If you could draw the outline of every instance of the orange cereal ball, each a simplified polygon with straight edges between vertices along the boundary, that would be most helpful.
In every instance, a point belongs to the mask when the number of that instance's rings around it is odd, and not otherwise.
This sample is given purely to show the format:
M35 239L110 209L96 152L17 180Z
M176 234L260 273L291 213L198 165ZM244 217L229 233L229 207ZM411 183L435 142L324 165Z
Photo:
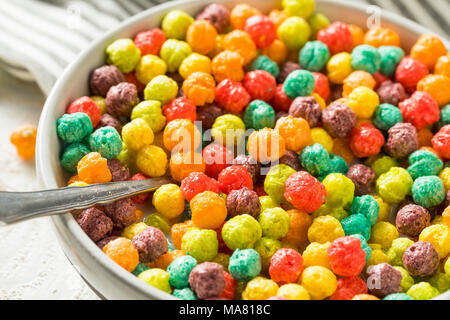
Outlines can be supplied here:
M239 29L243 30L245 26L245 24L248 18L255 15L261 15L262 13L257 9L248 5L248 4L243 3L235 6L232 10L230 14L230 22L233 28L235 29Z
M444 76L450 77L450 53L447 53L447 55L441 56L437 61L435 65L434 72L435 74L446 75Z
M278 120L274 129L278 132L285 142L286 149L291 151L298 152L302 150L307 146L308 146L311 140L311 132L309 124L305 119L299 117L299 118L288 115L290 116L283 117Z
M184 235L189 229L194 228L194 224L193 224L192 220L186 220L186 221L182 223L174 224L171 229L171 235L174 246L180 250L181 246L182 239Z
M445 76L443 75L431 74L426 76L420 80L417 86L417 91L424 91L430 94L438 103L441 107L446 105L450 103L450 77Z
M190 75L187 78L183 83L182 89L186 97L190 100L197 106L204 106L205 104L209 104L213 102L215 98L215 80L210 74L202 72L195 72Z
M375 80L371 74L365 71L358 70L353 72L345 79L344 78L343 89L343 96L346 97L355 89L361 86L366 87L373 90L374 89L376 85L376 81Z
M307 234L308 230L312 223L312 219L310 215L304 212L300 211L296 209L292 209L287 211L290 218L290 224L289 229L287 234L281 241L292 244L299 248L304 248L308 243L308 239Z
M357 294L359 295L355 295L352 299L353 300L381 300L375 296L368 294Z
M245 75L243 69L244 63L244 59L239 53L232 51L226 50L221 52L213 58L211 67L212 69L212 73L218 83L228 78L233 81L239 82L243 80Z
M268 128L266 128L261 130L253 132L248 139L247 149L250 155L257 160L262 163L273 162L279 159L284 155L285 151L285 142L283 137L275 130Z
M32 125L26 125L18 128L13 131L10 136L10 142L16 147L18 155L23 159L26 160L33 158L35 154L35 150L37 131L36 127Z
M446 226L450 228L450 206L448 206L443 212L442 214L443 220Z
M287 15L285 11L283 10L273 9L275 10L270 11L269 16L268 14L269 19L273 22L277 29L287 18Z
M170 172L172 177L175 181L180 182L185 178L192 172L202 172L204 173L206 169L206 165L204 159L200 153L190 152L185 153L179 152L172 155L169 166L170 166Z
M129 272L131 272L135 269L139 262L139 254L137 250L133 245L131 241L122 237L120 237L114 240L113 240L106 244L103 248L103 252L112 260Z
M221 227L225 220L227 216L227 208L224 199L218 194L214 192L210 191L206 191L196 195L190 202L190 207L192 214L192 220L195 226L204 229L217 229Z
M78 162L77 169L79 180L89 184L102 183L106 183L111 181L112 176L107 164L107 159L102 157L100 153L95 152L91 152L85 156Z
M278 64L280 64L284 63L287 59L288 53L288 49L286 45L283 41L277 39L268 47L263 49L262 52L263 55L266 55L272 60Z
M172 251L164 254L154 261L145 265L150 268L157 268L161 269L166 270L169 265L176 259L183 256L185 256L188 254L183 250L174 250Z
M256 55L257 51L256 52L257 48L250 35L245 32L241 30L234 30L226 35L224 39L224 49L236 52L241 55L244 59L244 65L245 65L252 61Z
M376 27L369 29L366 33L364 37L364 44L373 46L377 48L381 46L395 46L400 47L401 44L400 37L396 32L388 28L382 27Z
M187 31L186 40L191 47L193 51L205 55L213 51L216 45L216 41L217 33L216 29L211 25L211 23L205 20L197 20L189 26Z
M347 139L339 138L333 140L333 146L332 153L341 157L348 163L346 164L350 164L354 161L355 157L349 146L349 142Z
M357 46L362 45L364 42L365 33L364 33L363 29L356 25L350 24L349 23L348 28L352 36L352 49L356 47Z
M183 151L187 152L188 151L195 150L201 143L201 134L197 127L188 119L177 119L172 121L167 124L164 130L163 136L163 140L165 148L170 151L174 151L178 152Z
M430 147L432 146L431 139L433 138L434 134L428 129L427 128L417 131L418 135L419 148L424 147Z
M422 62L430 69L434 67L438 59L442 56L446 55L447 51L445 46L441 39L436 36L428 34L421 35L412 48L410 53L411 57Z

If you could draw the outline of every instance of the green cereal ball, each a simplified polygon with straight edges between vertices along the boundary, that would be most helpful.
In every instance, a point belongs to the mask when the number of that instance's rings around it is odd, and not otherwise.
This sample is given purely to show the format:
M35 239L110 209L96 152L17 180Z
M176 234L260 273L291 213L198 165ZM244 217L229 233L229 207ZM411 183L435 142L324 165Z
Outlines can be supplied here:
M276 78L277 78L280 72L280 70L276 62L275 62L265 55L262 55L253 60L249 66L249 71L262 70L263 70L271 74Z
M369 240L371 235L371 225L368 219L364 215L360 214L354 214L356 215L351 215L345 219L341 220L341 224L346 236L350 236L352 235L359 234L363 236L367 240Z
M355 234L351 236L359 239L361 243L361 247L366 254L365 261L366 259L366 263L368 262L370 258L372 253L372 249L369 245L367 241L362 235L358 234Z
M151 269L144 264L143 263L139 263L136 267L132 272L136 277L143 272L148 270Z
M217 255L218 251L218 241L216 232L213 230L204 229L192 228L183 236L182 241L182 249L188 254L196 259L199 264L206 261L211 261Z
M377 177L387 172L392 168L398 166L398 162L393 158L389 156L382 156L374 161L370 166L372 170L373 170Z
M264 191L277 203L283 203L287 201L284 196L285 190L285 185L286 181L290 176L296 172L294 169L289 166L282 164L276 165L271 167L267 175L264 182Z
M303 18L299 17L288 17L278 28L277 33L279 39L283 41L290 50L300 50L306 43L309 39L311 35L311 29L307 22Z
M354 199L349 210L349 214L353 215L354 214L363 214L369 221L373 225L376 223L379 215L379 205L373 196L369 195L364 195L359 197L354 198Z
M185 288L181 289L175 289L172 294L174 297L179 299L188 301L189 300L191 301L198 300L198 299L193 291L189 288Z
M260 130L266 128L274 128L275 124L275 112L271 105L263 101L259 100L253 100L248 106L245 111L243 119L246 128L251 129Z
M392 46L382 46L377 49L381 57L380 72L389 77L394 75L398 65L405 55L404 51L400 47Z
M236 146L236 144L241 143L245 133L246 128L244 123L241 118L235 115L230 114L227 114L217 117L212 127L211 134L215 142L219 144Z
M410 193L413 184L413 180L409 174L405 169L398 167L393 167L387 172L379 176L376 183L376 188L377 192L384 200L390 204L395 204L399 203L404 200L406 196Z
M245 249L252 248L257 240L261 238L262 234L262 230L260 224L251 215L245 214L234 217L228 221L223 225L222 232L222 237L224 241L228 248L232 250L241 249Z
M434 288L430 283L426 282L420 282L418 283L413 285L407 292L407 294L415 300L429 300L439 295L439 293L438 289Z
M429 176L437 176L443 168L443 163L436 154L426 150L418 150L414 152L409 156L409 163L410 165L407 170L413 179L416 179L420 177Z
M314 92L315 86L315 82L314 77L310 71L304 70L296 70L288 75L288 76L283 84L283 91L290 99L294 99L300 96L310 96Z
M373 117L373 122L376 127L381 130L386 132L387 131L396 124L403 122L403 118L400 109L390 104L384 103L386 104L380 104L375 110Z
M97 129L90 137L89 140L89 144L91 151L100 153L103 157L108 159L112 159L119 155L122 150L122 141L120 135L115 128L108 126Z
M450 276L444 273L438 271L438 272L434 274L431 278L428 279L428 282L434 287L441 293L445 293L446 291L450 290Z
M317 35L319 31L326 28L330 25L330 21L326 16L321 13L314 13L308 20L308 22L310 26L312 34L312 38L315 39L317 38Z
M169 282L170 275L167 272L163 270L158 268L153 268L155 269L150 269L141 273L138 275L138 279L139 279L154 287L168 293L172 292Z
M283 237L288 233L290 224L290 219L289 215L286 211L281 208L273 208L271 209L267 209L259 215L258 220L261 226L263 236L274 239L279 239Z
M346 207L352 203L354 195L355 186L352 180L340 173L334 174L329 174L322 182L325 187L327 195L326 200L326 204L327 206L336 208L341 207Z
M440 111L440 119L438 123L438 127L439 129L446 125L450 124L450 104L445 105Z
M304 46L300 52L299 60L302 67L310 71L318 72L322 70L326 65L330 57L330 53L327 45L320 41L310 41Z
M160 214L158 213L150 213L152 214L148 215L144 222L149 226L155 227L156 228L160 230L166 235L170 234L171 228L171 226L168 220Z
M122 73L128 73L134 70L138 64L141 57L141 53L139 49L135 46L134 42L130 39L118 39L109 45L106 49L107 63L115 65Z
M282 245L280 241L278 240L273 239L265 237L263 237L257 241L256 242L254 246L254 250L259 254L261 258L262 268L265 271L267 271L270 265L270 260L273 255L277 250L281 249Z
M403 266L402 258L404 253L408 247L415 243L411 239L405 238L398 238L393 240L391 246L386 253L389 263L393 266Z
M352 60L352 66L354 70L362 70L372 74L376 73L380 69L381 63L381 56L376 47L368 45L359 45L353 49L351 56Z
M331 207L325 204L318 209L318 210L313 213L313 218L316 218L320 216L324 216L329 215L335 218L340 221L348 217L348 213L347 212L344 208L340 207Z
M249 281L254 278L258 276L261 271L261 259L259 254L253 249L246 249L244 250L236 249L230 258L229 265L229 270L232 277L237 281Z
M167 271L170 277L169 283L173 287L180 289L184 288L189 286L189 275L192 270L197 264L196 259L191 256L187 255L176 258L167 268Z
M57 122L57 131L58 137L62 139L65 143L81 142L84 138L88 136L92 133L93 129L92 123L89 117L86 113L78 112L79 113L68 114L64 114Z
M337 155L331 154L329 155L330 159L330 168L329 173L340 173L345 174L347 173L349 168L347 162L341 157Z
M415 281L414 281L413 277L409 274L407 270L402 267L398 266L394 266L394 268L401 272L402 276L402 280L400 284L403 292L407 292L414 284Z
M194 21L194 18L185 12L180 10L173 10L168 13L163 19L162 24L162 29L166 35L167 38L172 39L184 40L186 38L186 34L189 27Z
M304 168L312 175L316 177L324 175L329 172L330 168L330 158L329 154L321 144L316 143L311 146L305 147L300 156L301 163Z
M137 79L143 84L147 84L154 78L159 75L164 75L167 70L167 65L162 59L157 56L153 55L144 55L140 60L136 68L135 74Z
M129 168L131 173L137 173L139 170L136 165L137 153L129 149L128 148L125 143L122 143L122 149L118 156L116 158L120 161L128 168Z
M445 273L450 276L450 259L447 259L447 260L444 266Z
M313 0L283 0L282 2L282 6L289 17L294 16L301 17L306 19L310 17L314 12L315 8L315 1Z
M438 205L442 203L445 199L446 194L444 185L442 181L439 177L435 176L424 176L426 177L421 177L415 180L412 189L412 194L414 202L419 205L427 209Z
M172 100L177 96L178 92L178 84L172 79L164 75L160 75L152 79L147 85L144 90L144 94L145 100L154 100L158 101L163 105L167 104L168 102Z
M71 144L66 147L60 159L61 166L68 172L73 173L77 173L77 164L86 154L90 153L90 150L85 144L76 142Z
M384 297L382 300L394 301L401 300L414 300L413 298L408 295L404 293L392 293L394 294L390 294Z
M147 100L140 103L134 107L131 113L131 120L134 120L140 118L144 119L149 125L154 133L160 132L164 127L166 123L166 119L162 112L161 106L161 102L153 100Z
M272 197L268 196L260 196L259 199L259 201L261 205L260 212L262 212L266 210L266 209L278 207L281 205L275 201Z
M184 59L188 57L192 53L192 49L186 42L172 39L168 39L163 45L160 52L160 57L164 60L167 65L167 68L169 72L173 73L177 71L181 65Z
M212 262L214 262L220 264L226 272L228 270L230 255L223 253L218 253L215 258L214 258Z

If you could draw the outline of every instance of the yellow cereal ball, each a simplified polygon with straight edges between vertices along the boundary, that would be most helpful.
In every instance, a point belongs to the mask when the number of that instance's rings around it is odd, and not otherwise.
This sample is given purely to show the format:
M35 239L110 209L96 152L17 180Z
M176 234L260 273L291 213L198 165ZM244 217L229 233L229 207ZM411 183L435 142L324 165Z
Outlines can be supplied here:
M185 79L193 73L197 72L201 72L211 74L211 61L209 57L196 53L192 53L185 59L184 59L179 68L179 74Z
M348 103L349 107L353 110L358 118L363 119L370 119L376 109L380 103L379 98L376 92L366 87L358 87L351 92L348 97Z
M331 242L338 238L345 236L345 233L339 220L331 216L327 215L323 216L314 219L312 224L308 231L308 238L310 242L315 242L322 243Z
M441 259L445 258L450 252L450 229L447 225L437 224L428 227L423 230L422 231L419 236L419 240L431 243L438 253Z
M378 195L373 195L374 198L377 202L379 206L379 213L377 222L382 221L386 221L389 219L389 215L391 210L391 206L388 203L384 202L382 198Z
M301 284L308 292L313 300L322 300L332 295L336 291L337 287L337 280L335 275L328 269L324 267L318 266L312 266L306 268L303 272L301 278Z
M136 164L140 171L146 175L153 178L160 177L166 173L168 161L167 159L167 155L164 150L156 146L150 145L144 147L138 152L136 160Z
M278 289L277 294L277 296L282 297L284 297L290 300L310 300L310 296L308 292L305 288L300 285L291 283L283 285Z
M328 153L331 153L333 149L333 140L326 130L322 128L317 127L311 129L311 139L312 141L310 145L317 143L321 144L325 149Z
M321 266L331 270L328 254L327 252L328 248L331 244L330 242L322 243L312 242L314 243L309 244L303 253L302 256L304 260L303 263L304 267Z
M141 118L137 118L123 126L122 131L122 138L124 143L132 150L136 151L140 150L144 146L152 144L154 140L154 136L153 132L151 128L145 120Z
M385 253L381 248L375 249L372 246L372 244L370 244L371 249L372 247L372 252L370 257L366 265L367 266L376 265L382 263L387 263L388 261L387 255Z
M440 224L446 225L445 224L444 216L438 215L437 216L436 215L432 221L431 220L431 225L435 225Z
M155 268L154 269L150 269L143 272L139 274L138 279L139 279L156 288L168 293L172 292L169 281L170 275L165 271L161 269Z
M157 56L153 55L144 55L140 60L136 68L135 74L140 83L147 85L151 80L157 76L166 74L167 69L167 65L162 59Z
M86 183L81 181L77 181L75 182L74 182L68 185L68 187L82 187L90 185Z
M380 244L383 249L386 250L391 247L392 241L398 238L399 234L395 226L388 222L382 221L375 224L372 229L372 235L370 239L370 243Z
M146 224L142 222L138 222L140 223L135 223L130 225L123 230L121 234L121 236L130 240L131 240L137 235L149 226Z
M107 112L106 103L106 99L104 97L98 96L92 96L90 97L100 109L101 113L104 114Z
M335 84L343 84L344 80L351 74L353 70L351 62L353 61L350 54L346 52L341 52L331 57L327 64L327 69L328 77L331 82Z
M157 189L153 196L152 204L158 212L165 217L170 219L175 218L179 216L183 213L185 206L185 200L180 189L177 185L173 184L164 185Z
M247 283L245 289L242 293L242 300L266 300L271 297L276 296L279 288L276 282L272 280L266 278L260 277L256 277Z
M444 185L446 191L449 191L450 189L450 167L446 167L448 168L445 168L440 172L439 177L442 181Z

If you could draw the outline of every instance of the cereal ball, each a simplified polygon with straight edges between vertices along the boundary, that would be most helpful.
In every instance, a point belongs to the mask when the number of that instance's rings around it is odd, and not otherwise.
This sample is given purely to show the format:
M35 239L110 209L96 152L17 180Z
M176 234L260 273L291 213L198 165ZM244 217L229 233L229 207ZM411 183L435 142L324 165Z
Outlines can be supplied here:
M377 26L379 27L373 27L368 30L365 35L364 39L364 43L371 45L378 48L379 47L385 45L385 46L389 45L393 46L400 47L400 36L396 32L391 29L383 27Z
M275 112L271 106L267 103L261 100L253 100L248 106L245 111L243 119L245 125L247 129L251 129L260 130L266 128L273 128L275 124Z
M183 11L179 10L170 11L163 19L161 25L162 29L168 38L182 40L186 39L186 33L189 27L194 21L192 17Z
M429 71L425 64L411 57L406 57L402 59L397 67L395 75L395 80L404 86L405 89L409 92L414 92L419 81L427 75L429 74Z
M191 201L195 196L205 191L211 191L219 194L219 186L217 181L200 172L192 172L184 179L183 179L180 187L183 195L187 201Z
M186 39L187 42L191 47L193 51L205 55L209 53L215 49L216 43L217 31L211 23L205 20L197 20L191 24L187 30Z
M280 204L276 202L273 198L267 195L265 196L260 196L259 199L261 206L260 212L262 212L267 209L272 208L280 207Z
M122 149L122 141L120 136L116 129L112 127L104 127L96 130L89 138L89 146L91 150L100 153L104 158L111 159L119 155Z
M329 269L319 266L306 267L301 276L300 284L307 290L313 300L322 300L332 295L336 291L337 287L337 282L336 277Z
M241 249L245 249L253 247L254 243L262 236L262 230L260 225L252 216L245 214L243 215L239 215L227 221L224 225L222 229L222 237L224 241L228 248L232 250Z
M294 249L282 248L275 252L270 261L269 273L272 280L278 283L296 283L299 277L303 270L303 259L301 255Z
M244 214L248 214L255 217L259 214L261 206L258 196L255 192L245 187L238 190L234 190L229 193L226 200L226 207L228 211L228 215L231 217Z
M105 238L111 233L113 228L113 224L112 220L101 211L95 208L91 208L82 211L80 215L77 216L77 222L85 233L95 242Z
M146 264L141 263L140 262L132 272L132 274L136 276L136 277L141 273L150 269L150 268L145 265Z
M417 86L417 90L429 93L436 101L441 108L450 102L450 93L446 92L449 90L445 90L450 84L450 77L442 75L432 74L434 75L429 75L425 76L422 80L420 80Z
M448 226L440 224L430 226L426 227L420 234L419 239L421 241L426 241L432 244L438 253L441 259L445 258L450 252L450 230Z
M376 223L378 219L379 211L379 207L378 203L373 196L367 195L362 195L364 196L356 197L353 201L349 210L349 214L363 214L369 221L372 225Z
M378 89L377 92L378 95L381 103L388 104L396 106L406 98L406 95L404 87L399 83L397 83L393 82L389 80L384 82L383 82Z
M316 39L326 44L332 55L345 51L348 52L351 50L353 39L347 24L337 21L330 25L326 28L319 31Z
M259 49L263 49L269 47L277 37L277 30L275 25L269 17L262 15L255 15L248 18L245 23L245 32L249 34L256 45Z
M154 55L158 55L161 48L166 39L165 33L161 29L157 28L153 28L153 29L146 31L138 33L134 38L134 42L137 48L140 49L142 57L149 54Z
M189 284L192 289L196 294L199 299L205 299L219 296L225 288L226 282L223 274L223 270L222 266L216 263L209 262L205 262L198 265L193 268L189 275Z
M398 123L388 130L388 138L385 149L388 154L397 159L402 159L407 157L413 152L418 149L418 139L417 130L409 123Z
M321 117L322 111L319 104L315 98L311 96L306 97L297 97L292 103L289 109L289 114L294 117L298 118L302 118L308 121L310 127L315 127L319 122Z
M139 263L139 255L137 250L133 245L131 241L125 238L120 237L111 241L104 246L102 250L108 257L123 268L129 272L132 272Z
M234 299L237 287L237 283L229 273L225 271L223 271L223 273L226 283L224 291L221 293L219 297L224 298L230 299L230 300Z
M304 248L308 242L307 232L312 223L312 219L310 215L304 212L294 209L287 211L290 219L289 230L285 237L282 238L283 241L294 245L299 248Z
M354 71L351 64L351 55L345 51L340 53L336 54L331 57L327 64L327 74L330 81L334 84L343 84L344 80Z
M93 71L90 76L89 80L89 84L91 92L95 95L105 97L110 88L116 85L125 81L124 76L116 66L112 65L105 65L98 68Z
M400 48L395 46L382 46L378 48L378 52L380 56L380 71L383 75L390 76L390 77L394 75L397 67L400 62L405 56L404 50Z
M109 205L105 206L105 211L106 215L112 219L115 227L122 228L126 227L136 222L137 219L136 214L136 207L134 203L129 199L124 199L116 201Z
M175 289L172 293L172 295L176 298L183 300L198 300L194 292L189 288L184 288L182 289Z
M327 46L323 43L319 41L312 41L307 43L301 50L299 60L301 65L306 69L310 71L314 71L318 72L322 70L326 65L330 57L330 53Z
M381 245L383 249L387 250L391 245L393 240L397 239L399 237L399 233L393 224L384 221L380 221L373 226L372 231L371 243L373 243Z
M92 152L87 154L78 162L77 167L77 171L79 180L88 184L103 183L111 182L112 176L107 165L107 161L104 157L103 159L100 154L96 152Z
M141 52L135 45L131 39L118 39L112 43L106 48L107 62L109 64L115 65L122 73L127 73L133 71L138 63L141 56Z
M290 222L290 218L287 212L280 208L275 208L271 209L267 209L260 214L258 218L258 222L260 223L262 231L262 235L270 238L277 239L284 237L288 233L289 229Z
M215 3L207 6L201 13L196 16L196 20L204 20L209 22L216 29L218 33L223 33L228 25L230 18L230 13L228 9L224 5L220 4L215 4Z
M355 186L355 195L360 196L373 193L375 185L375 173L368 167L364 165L360 164L355 164L349 168L347 173L347 177L351 179Z
M297 153L293 151L287 150L284 155L280 160L280 164L288 165L296 171L300 171L302 167Z
M327 197L326 198L326 205L335 208L342 207L346 207L351 204L353 200L355 187L352 181L348 178L343 175L344 174L329 174L322 182L325 188Z
M270 74L276 78L279 74L280 71L277 63L272 60L267 56L265 55L261 55L254 59L248 67L248 70L252 71L261 70L268 72Z
M284 194L285 198L298 209L310 213L315 211L324 203L326 196L326 191L324 185L311 175L304 171L300 171L291 175L286 181L286 191Z
M153 145L149 145L144 147L138 152L136 160L136 164L140 171L141 171L146 175L153 178L159 177L163 176L166 172L168 160L167 159L167 155L164 150L159 147Z
M314 13L308 18L308 22L311 28L312 34L312 39L316 39L319 31L326 28L330 25L330 21L326 16L321 13ZM349 25L349 30L353 33Z
M420 206L414 204L410 204L403 207L398 211L396 219L396 226L398 230L401 234L409 236L414 237L418 236L422 231L422 230L430 225L431 216L428 211L424 208Z
M221 144L225 146L236 146L239 142L240 144L245 132L245 125L241 118L237 116L230 114L226 114L218 117L213 124L211 134L214 139L215 143Z
M169 282L169 274L165 271L161 269L157 268L153 268L143 272L139 274L138 279L139 279L152 286L158 289L168 293L171 293L171 288Z
M127 118L129 117L134 106L139 103L138 93L135 85L127 82L123 82L111 87L106 96L106 101L107 112L112 115L118 118Z
M402 258L403 264L406 269L412 276L422 277L430 277L436 272L439 267L439 255L438 253L431 243L428 242L418 241L406 249L406 250Z
M278 203L285 202L286 200L284 197L285 185L287 180L291 175L295 173L295 170L290 167L286 165L276 165L271 167L265 179L264 184L264 189L267 194Z
M211 67L212 69L212 73L216 81L220 82L226 79L229 79L233 81L242 81L244 78L244 72L243 68L244 64L244 59L238 52L228 50L224 50L218 54L213 58Z
M311 174L315 176L321 176L329 172L330 166L330 161L329 154L321 144L316 143L311 146L304 148L300 156L300 159L303 167Z
M256 160L250 156L243 155L239 155L232 161L232 165L237 166L243 166L251 176L252 178L253 184L256 184L260 176L261 166Z
M277 78L277 82L281 84L284 83L284 82L288 76L288 75L294 71L301 69L301 68L300 64L288 61L289 62L284 63L280 69L280 72Z
M266 71L262 70L255 70L247 73L244 78L243 84L245 88L252 98L254 100L262 100L267 102L271 100L275 94L276 86L276 82L275 78L271 74Z
M166 235L170 233L170 224L169 220L158 213L153 213L149 215L144 220L146 225L151 226L157 228L163 232Z
M396 293L400 293L402 289L400 284L402 280L402 276L401 272L394 268L390 265L386 263L382 263L374 266L369 267L367 270L367 286L371 294L382 298L388 295Z
M283 0L282 2L282 6L288 16L298 16L306 19L310 17L314 12L315 8L315 2L312 0Z
M89 117L91 121L93 127L97 126L100 120L102 113L99 107L90 97L85 96L80 98L79 98L72 102L69 106L66 111L67 114L71 114L79 112L86 113Z
M378 50L374 47L369 45L361 45L354 48L351 55L352 59L352 65L353 69L358 70L362 70L367 72L373 74L379 70L381 65L381 55Z
M438 175L441 170L442 170L443 166L442 162L437 155L432 152L425 150L419 150L412 153L409 157L409 162L410 166L407 169L413 179L416 179L420 177Z
M175 98L178 92L178 86L176 82L170 78L164 75L161 75L154 78L149 82L145 88L144 93L145 100L155 100L159 102L164 105Z
M305 267L316 266L321 266L327 268L331 270L331 268L327 252L328 248L331 244L330 242L320 243L316 242L312 242L307 246L302 255L303 259L304 259L303 264Z
M371 224L365 216L361 214L355 214L341 220L340 224L346 236L350 236L352 235L359 234L363 236L366 240L370 240L371 230Z
M356 124L356 116L353 110L346 105L341 103L334 103L327 108L323 110L322 115L322 121L325 128L329 132L335 137L340 138L344 138L348 136L353 128Z
M77 173L77 165L80 160L85 156L90 153L90 150L85 144L76 142L71 144L66 147L60 159L60 163L64 170L71 173Z
M401 202L411 190L413 184L413 180L409 174L404 168L395 167L390 169L387 173L382 174L377 180L376 187L377 192L385 201L389 203L394 204Z
M403 101L399 104L399 108L405 121L411 123L418 130L424 129L426 126L431 125L438 121L440 116L439 107L436 101L428 93L420 91L416 91L410 98Z
M200 263L206 261L210 261L214 259L218 252L218 243L216 231L205 229L190 228L182 237L181 248L186 252L193 257Z
M280 287L277 292L277 295L282 298L284 298L288 300L310 300L310 297L308 292L302 286L297 284L289 283L290 284L285 284ZM272 298L274 297L271 298L267 300L276 300ZM282 299L276 299L279 300L284 300Z
M216 192L206 191L196 195L190 202L190 208L192 212L192 220L195 226L200 228L207 229L215 229L220 228L227 216L227 208L223 199Z
M284 20L278 28L277 30L278 38L284 42L289 49L295 51L301 49L307 42L311 34L311 29L309 25L303 18L297 16L293 16Z
M432 140L433 148L438 152L440 156L446 159L450 159L450 142L449 144L450 138L449 140L450 132L450 125L446 125L440 129L438 133L436 133Z
M269 269L270 264L270 260L274 253L282 247L282 243L280 241L273 239L265 237L261 238L255 242L254 249L260 255L261 261L262 270L265 272Z
M411 57L420 61L426 65L430 70L434 67L439 57L446 55L447 51L444 44L441 39L436 36L428 34L425 34L420 36L420 37L411 49Z
M167 252L168 248L167 241L162 231L153 227L149 226L135 236L132 241L134 247L138 250L139 254L140 261L144 263L149 263L154 261L162 255Z
M131 113L131 120L134 120L140 118L144 119L148 124L154 133L157 133L161 131L166 123L166 118L162 115L161 104L159 101L153 101L147 100L149 101L144 101L140 103L134 107Z
M345 236L344 231L341 225L337 219L331 216L322 216L314 219L312 224L308 230L308 238L311 243L316 242L322 244L334 241L334 240Z
M136 77L140 83L147 85L152 79L159 75L163 75L166 73L167 69L166 63L162 59L157 56L153 55L146 55L141 58L136 68Z
M378 158L370 165L376 176L379 176L384 173L388 172L391 168L396 167L398 167L398 162L394 159L388 156L383 156Z
M129 180L131 178L130 174L129 169L124 166L119 160L115 159L110 159L112 160L108 160L107 164L112 176L112 182L125 181Z
M256 159L263 164L276 161L284 155L285 151L285 142L282 136L275 130L269 128L265 128L258 131L253 132L248 139L247 149L250 155L251 156Z
M239 250L241 249L236 249L230 258L229 265L229 271L232 277L237 281L249 281L258 276L261 271L261 260L259 254L255 250L251 249Z
M246 65L253 60L256 55L256 46L249 34L241 30L235 30L225 35L224 42L223 44L225 49L234 52L238 53L244 60L242 65Z
M337 281L337 289L334 294L330 298L330 300L351 300L354 296L363 294L367 294L368 291L366 283L363 280L356 276L342 278Z
M35 154L35 150L36 142L37 130L35 126L29 125L24 125L26 126L21 126L14 130L10 135L10 141L16 148L18 154L22 159L27 160L33 158ZM94 107L98 110L97 106Z
M97 128L105 127L109 126L114 128L119 132L123 131L122 130L122 125L120 121L118 119L111 115L107 113L106 113L102 115L99 122L97 126Z
M402 261L402 257L407 248L413 244L415 242L407 238L399 238L392 241L392 245L391 246L387 252L387 257L390 265L395 266L401 266L403 265Z
M401 283L402 291L405 292L414 284L414 280L409 274L407 270L402 267L396 266L394 268L399 271L402 275L402 279Z
M58 137L62 139L65 143L81 142L84 138L92 133L93 129L92 123L89 117L86 113L78 112L79 113L68 114L64 114L57 122L57 131ZM14 141L17 139L13 139Z
M267 47L262 50L262 54L266 56L271 59L271 61L277 64L278 71L277 74L279 73L279 69L278 65L280 65L286 61L288 53L288 49L285 43L279 39L275 39L270 46ZM276 70L274 65L272 64L271 70L272 69Z
M193 72L183 83L183 90L186 97L192 101L195 105L199 106L203 106L213 102L215 97L215 82L214 78L210 75L206 73L202 72Z
M279 287L274 281L261 277L256 277L247 283L245 289L242 293L242 300L266 300L273 297L277 294Z
M445 188L443 184L442 180L435 176L427 176L425 177L421 177L415 180L412 189L412 195L415 203L425 208L430 208L438 205L442 203L445 199Z
M130 150L136 151L140 150L144 146L152 144L154 140L154 136L153 132L147 122L141 118L133 120L125 125L122 129L122 137L124 142Z
M184 97L180 97L171 101L166 105L165 105L163 109L163 113L167 120L167 122L178 119L188 119L194 122L197 118L196 105L190 100Z
M287 77L283 85L283 91L290 99L294 99L300 96L308 96L312 94L314 90L315 86L315 80L313 75L309 71L303 70L297 70L290 73Z
M356 276L360 274L366 262L366 253L362 250L361 245L361 240L354 237L343 237L337 239L333 241L327 251L330 262L331 267L334 273L341 276Z
M411 297L415 300L428 300L432 299L438 295L439 295L439 291L436 288L432 287L430 283L426 282L420 282L416 284L415 284L407 291L407 295Z
M310 143L311 135L310 127L307 121L302 118L298 118L291 115L283 117L278 120L274 129L278 132L285 142L286 149L296 152L300 151L306 147ZM295 161L299 162L298 155L296 156L297 160Z
M358 87L351 92L348 97L348 105L355 113L358 118L363 119L370 119L372 116L376 108L380 104L379 99L377 93L370 89L366 87Z
M250 188L248 189L253 189L253 183L251 175L248 172L243 166L230 166L225 169L219 174L218 179L220 189L223 193L228 194L232 191L241 189L245 187Z
M244 87L240 82L235 82L229 79L225 79L217 85L215 94L216 96L216 101L219 106L230 112L240 112L250 103L251 97L247 91Z
M377 128L383 131L387 131L396 124L403 122L403 118L400 110L396 107L390 104L380 104L375 110L374 115L373 122Z
M183 196L182 192L178 186L174 184L168 184L164 185L157 189L153 196L152 204L154 205L155 209L165 217L169 218L169 219L178 217L183 213L185 205L185 200Z
M167 124L164 130L163 140L165 148L173 153L176 152L188 152L193 151L200 145L201 141L201 135L198 128L188 119L177 119L172 121Z
M255 15L261 15L261 12L257 9L247 4L243 3L244 4L238 4L232 9L230 17L231 26L235 29L239 29L243 30L247 19Z

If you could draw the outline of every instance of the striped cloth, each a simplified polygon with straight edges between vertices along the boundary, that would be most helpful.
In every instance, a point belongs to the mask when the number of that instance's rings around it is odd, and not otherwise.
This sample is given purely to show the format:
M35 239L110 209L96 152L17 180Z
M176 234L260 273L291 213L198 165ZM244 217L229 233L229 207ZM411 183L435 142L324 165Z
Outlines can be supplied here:
M48 94L57 79L62 73L64 69L90 42L115 26L125 19L139 12L165 1L160 0L24 0L0 0L0 65L12 74L21 79L36 81L44 93ZM448 37L450 30L450 22L446 15L450 12L450 0L351 0L378 6L397 13L428 27L438 34Z

